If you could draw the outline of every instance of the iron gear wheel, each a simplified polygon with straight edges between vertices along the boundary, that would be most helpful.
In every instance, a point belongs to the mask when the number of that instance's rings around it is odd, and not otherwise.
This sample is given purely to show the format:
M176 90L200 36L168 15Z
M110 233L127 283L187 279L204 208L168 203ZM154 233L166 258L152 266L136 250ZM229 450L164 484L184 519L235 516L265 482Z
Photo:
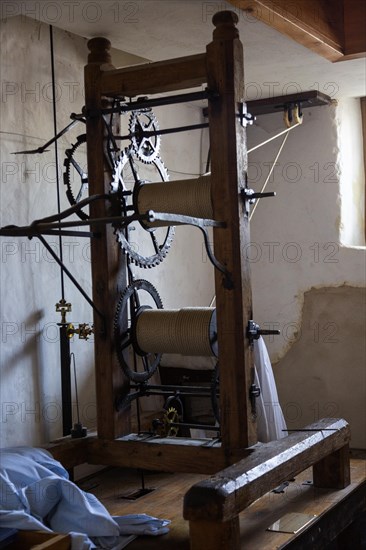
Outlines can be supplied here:
M64 183L67 186L66 195L71 206L74 206L84 198L88 189L88 175L82 166L86 166L86 133L78 136L75 144L65 151L66 158L64 162L65 170L63 175ZM89 219L89 215L81 209L77 214L80 219L85 220ZM78 148L84 148L84 153L83 150Z
M180 420L178 410L173 407L169 407L167 411L165 413L163 419L166 437L175 437L177 436L179 431L179 427L175 425L171 425L173 424L177 424Z
M163 308L162 302L158 292L152 284L145 280L139 279L130 284L121 295L117 305L114 322L114 337L116 353L120 364L126 376L131 380L137 383L142 383L149 379L155 372L161 360L161 354L156 353L138 354L141 359L136 361L136 369L130 367L131 360L135 364L132 354L137 351L134 342L133 332L134 325L138 311L141 306L141 296L144 294L150 304L142 306L145 309L152 309L153 306L159 309Z
M156 117L150 109L139 111L133 111L130 116L129 129L131 136L131 141L133 149L136 154L141 161L146 163L150 163L158 157L160 151L161 137L157 134L149 136L144 135L145 132L158 132L159 126Z
M116 193L120 196L122 203L126 202L126 199L124 199L125 193L129 191L127 188L129 181L123 182L123 172L126 168L129 162L132 151L131 146L121 151L115 160L113 164L112 175L112 180L110 186L110 193Z
M126 228L115 227L116 239L122 249L134 264L143 268L149 268L159 265L166 256L170 248L174 236L175 228L170 226L159 228L147 228L137 221L132 223ZM160 181L168 182L169 178L168 173L160 157L156 157L151 163L147 164L138 159L131 148L127 148L121 154L115 164L111 186L111 191L120 195L122 215L127 216L134 211L133 198L134 187L139 184Z

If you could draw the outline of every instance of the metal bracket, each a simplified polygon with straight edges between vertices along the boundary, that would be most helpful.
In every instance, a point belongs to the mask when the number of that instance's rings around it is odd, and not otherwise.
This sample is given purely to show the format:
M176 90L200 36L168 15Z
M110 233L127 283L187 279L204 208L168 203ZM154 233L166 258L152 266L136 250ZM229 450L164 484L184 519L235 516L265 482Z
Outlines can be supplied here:
M261 390L257 385L253 383L250 387L249 390L249 396L251 404L251 411L253 416L256 417L257 413L256 408L256 399L260 396L261 392Z
M210 261L224 276L224 283L223 281L224 288L231 289L233 288L233 284L232 275L224 265L218 261L214 254L211 246L207 228L210 227L225 228L227 223L213 220L182 215L166 213L157 213L151 210L146 213L149 218L149 222L158 221L166 221L171 222L172 225L191 225L197 227L202 231L207 254Z
M244 102L240 103L239 104L239 113L237 116L239 117L241 125L246 128L248 125L253 125L253 124L256 119L256 117L251 114L247 112L247 104Z
M241 190L241 194L242 198L245 203L247 202L250 204L254 204L256 200L257 199L276 196L276 192L255 192L251 189L245 188Z
M247 328L247 337L249 338L251 346L254 342L254 340L258 340L262 335L278 335L280 334L280 330L265 330L267 329L262 330L259 325L252 320L249 320Z

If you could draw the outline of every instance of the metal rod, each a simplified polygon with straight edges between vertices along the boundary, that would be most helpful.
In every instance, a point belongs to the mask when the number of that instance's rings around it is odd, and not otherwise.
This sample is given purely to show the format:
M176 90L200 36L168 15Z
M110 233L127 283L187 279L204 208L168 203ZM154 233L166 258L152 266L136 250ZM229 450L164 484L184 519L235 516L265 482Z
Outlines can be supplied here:
M121 216L83 220L78 220L67 222L54 223L46 224L42 223L19 227L17 226L7 226L0 229L0 236L16 236L37 237L50 231L56 230L60 230L64 228L94 225L105 225L111 223L122 224L126 225L134 221L146 220L147 221L152 221L150 215L133 215L128 217ZM92 235L97 236L93 231Z
M135 384L131 384L130 387L132 389L137 389L142 391L149 390L158 390L163 389L169 392L175 392L175 391L179 392L189 390L193 393L202 392L202 390L206 390L206 388L201 386L191 386L169 385L149 385L145 387L142 385ZM207 388L207 391L210 392L212 388Z
M162 389L151 390L147 389L143 391L137 391L128 395L129 399L134 399L140 397L148 396L153 395L174 395L175 392L170 391ZM179 391L179 396L192 396L194 395L200 397L210 397L210 389L207 390L207 393L202 387L200 392L196 391L192 392L188 391Z
M65 237L65 236L89 238L98 237L99 235L98 233L94 232L79 231L55 230L42 230L42 235L54 236L58 236L61 235ZM38 232L33 235L30 236L35 236L39 233ZM28 235L24 235L22 236L27 236L28 238ZM21 236L23 235L19 235L17 236ZM1 236L1 231L0 234Z
M74 381L75 391L75 395L77 414L77 421L80 425L79 403L78 394L77 377L76 374L76 369L75 354L72 352L70 355L70 363L72 358L73 365Z
M81 119L74 120L69 124L62 130L59 132L42 146L36 149L32 150L26 150L13 152L12 154L18 155L19 154L40 154L46 151L47 147L51 145L66 133L76 124L83 119L79 118Z
M67 334L67 324L63 323L59 325L60 339L61 376L61 385L62 407L62 424L63 436L67 436L70 435L72 427L72 409L71 386L70 359L70 340Z
M232 274L222 263L218 261L212 249L209 235L205 227L201 225L195 224L191 225L197 225L202 232L204 237L204 241L207 254L208 257L213 266L221 272L224 276L224 282L223 284L225 288L229 289L233 288Z
M215 431L219 432L221 427L217 426L209 425L205 424L201 424L174 422L169 422L168 426L179 427L183 427L199 429L206 430Z
M146 138L156 136L169 134L201 129L209 127L209 123L201 123L197 124L172 128L162 129L164 130L148 131L136 132L132 133L122 136L115 136L115 140L129 140L133 137L142 137Z
M93 202L97 200L112 200L112 194L98 194L96 195L92 195L80 201L76 204L59 213L36 220L31 224L33 225L55 221L59 221L75 213L77 213L85 206L89 205Z
M216 93L205 90L204 91L181 94L158 98L139 100L125 104L123 104L116 108L108 109L102 109L101 114L118 113L136 110L180 103L201 100L210 98L214 99L220 95Z
M8 226L4 228L0 229L0 236L11 237L26 237L30 238L38 236L39 234L46 235L58 236L58 235L78 237L87 237L89 238L98 236L98 233L93 232L75 231L66 231L55 229L53 229L54 225L43 225L41 231L36 228L38 227L26 226L22 227L14 226Z
M29 226L7 226L0 229L0 236L26 236L31 237L40 235L47 231L54 230L60 230L65 228L94 225L93 226L112 224L127 225L135 221L146 221L150 222L159 221L167 221L173 224L191 225L199 227L225 227L225 223L213 220L209 220L187 216L161 213L156 213L149 210L146 214L126 216L118 216L85 220L78 220L66 222L54 223L34 223Z
M83 296L97 314L104 320L104 316L95 305L75 278L62 262L52 248L42 236L39 234L35 236L37 236L48 251L64 272Z

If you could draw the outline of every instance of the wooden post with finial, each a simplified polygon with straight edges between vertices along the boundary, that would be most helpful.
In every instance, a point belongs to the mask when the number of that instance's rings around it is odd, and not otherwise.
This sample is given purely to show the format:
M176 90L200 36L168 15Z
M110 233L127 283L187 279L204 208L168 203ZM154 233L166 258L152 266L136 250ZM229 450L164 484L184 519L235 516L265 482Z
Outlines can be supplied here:
M126 269L120 269L119 251L111 225L94 229L100 236L91 239L91 253L93 300L98 309L103 313L104 319L94 314L95 338L95 365L98 436L105 439L113 439L130 431L130 416L128 411L122 414L116 412L115 401L127 382L117 361L113 343L113 322L116 303L119 294L126 285ZM110 168L105 164L105 127L100 109L106 106L106 101L101 92L101 78L104 71L112 70L110 51L111 44L106 38L98 37L87 42L90 52L85 70L85 97L88 169L89 195L109 193L111 178ZM110 203L103 199L90 204L90 218L103 218L113 215Z
M219 93L219 98L209 101L210 146L211 150L211 188L214 218L227 223L226 229L214 229L214 249L216 257L232 274L232 288L226 288L221 272L216 271L215 276L220 382L221 429L222 443L228 464L241 455L243 449L257 442L256 424L249 396L249 389L255 378L250 344L246 334L248 322L252 317L252 301L249 263L245 256L246 245L250 242L248 213L240 192L246 187L247 167L247 151L245 126L241 122L239 113L244 98L243 50L237 27L238 17L233 11L222 11L213 16L214 25L213 40L207 47L207 64L208 88Z
M249 264L244 256L245 247L249 242L249 223L247 209L240 192L246 187L247 156L245 128L239 115L244 97L243 52L237 27L238 18L234 12L224 11L215 15L213 21L215 28L212 42L208 45L205 60L206 75L202 74L204 56L198 56L199 82L205 77L209 89L220 95L209 101L209 112L212 167L212 200L215 219L226 222L226 228L214 229L214 248L216 256L232 275L232 287L228 286L219 271L215 272L220 373L220 393L222 448L227 465L244 456L245 448L257 442L255 421L249 396L249 390L254 378L250 345L246 334L248 322L252 317L251 288ZM118 279L126 271L125 266L119 273L118 249L111 227L106 227L92 243L93 299L98 308L105 314L105 325L96 317L95 357L97 396L98 436L104 439L113 439L129 430L129 412L123 416L115 412L114 401L126 383L114 353L112 331L114 310L120 284L125 286L126 282ZM176 89L178 68L185 64L185 58L141 67L115 70L111 64L109 41L103 38L95 38L89 41L90 54L85 71L89 187L91 194L108 193L111 176L104 163L104 127L100 110L103 104L103 92L114 89L112 96L118 95L118 91L139 76L139 92L150 88L157 75L167 71L169 83L162 84L163 89ZM91 206L91 217L102 217L110 215L107 201L98 201ZM147 71L150 77L140 78ZM187 71L184 78L190 77Z

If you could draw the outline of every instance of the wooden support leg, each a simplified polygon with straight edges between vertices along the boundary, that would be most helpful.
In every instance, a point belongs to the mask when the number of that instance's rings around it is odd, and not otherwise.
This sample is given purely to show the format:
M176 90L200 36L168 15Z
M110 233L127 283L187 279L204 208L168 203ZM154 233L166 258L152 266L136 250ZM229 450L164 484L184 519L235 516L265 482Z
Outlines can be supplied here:
M202 550L206 548L212 550L240 550L240 540L239 517L237 516L230 520L225 522L190 521L189 525L190 531L191 550Z
M314 486L321 488L327 488L342 489L349 485L350 481L350 470L349 445L347 444L324 458L313 466L313 478Z
M94 313L95 347L95 366L98 434L100 438L113 439L130 431L130 420L128 414L119 414L115 407L115 400L124 390L128 384L118 363L114 349L113 334L113 322L116 304L120 293L126 285L126 271L120 268L120 257L113 230L110 226L94 228L99 237L91 239L93 302L104 317ZM105 127L100 110L105 106L100 87L103 72L113 67L110 63L110 42L103 38L94 38L88 42L90 52L85 70L85 101L87 112L94 114L87 117L87 144L89 195L106 194L110 193L111 169L105 161ZM117 215L108 201L100 200L90 204L90 218L102 218Z
M239 114L244 95L243 50L236 26L239 18L232 12L223 11L215 15L213 21L216 28L213 34L213 40L207 47L208 88L218 93L220 97L209 102L210 143L211 153L211 195L215 219L226 222L226 228L214 228L214 249L216 257L231 273L232 285L225 284L222 274L216 270L215 277L218 342L220 371L220 394L222 446L227 457L227 465L242 456L243 449L257 442L256 421L252 411L249 390L254 378L253 363L250 344L246 334L248 322L252 317L252 303L250 273L250 266L243 251L250 241L248 212L240 195L246 186L247 154L245 127L241 124Z

